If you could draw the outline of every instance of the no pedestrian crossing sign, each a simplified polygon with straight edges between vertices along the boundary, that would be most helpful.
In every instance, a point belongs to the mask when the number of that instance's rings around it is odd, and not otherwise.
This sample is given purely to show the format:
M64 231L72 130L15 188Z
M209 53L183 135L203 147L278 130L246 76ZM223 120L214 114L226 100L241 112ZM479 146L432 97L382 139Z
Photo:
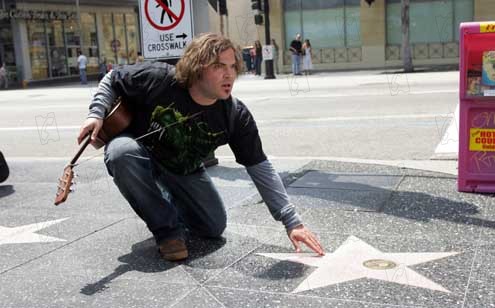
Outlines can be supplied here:
M263 60L273 60L273 52L272 45L263 45L262 48L262 56Z
M145 59L159 59L180 58L186 47L192 39L193 33L193 29L192 20L193 22L191 0L139 0L141 28L142 46L143 55Z

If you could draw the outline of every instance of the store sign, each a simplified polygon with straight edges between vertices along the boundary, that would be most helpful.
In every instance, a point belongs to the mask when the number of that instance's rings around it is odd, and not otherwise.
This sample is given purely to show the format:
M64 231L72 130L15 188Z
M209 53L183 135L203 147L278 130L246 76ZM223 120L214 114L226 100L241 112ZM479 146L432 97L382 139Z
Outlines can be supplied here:
M482 33L495 32L495 23L489 22L481 22L480 25L480 32Z
M495 129L474 128L470 128L470 134L469 151L495 151Z
M14 9L12 10L0 10L0 20L7 19L14 19L47 20L58 20L77 19L77 12L49 11L40 11L26 10Z
M186 47L192 39L193 34L192 15L192 6L190 0L140 0L139 8L140 12L142 47L143 55L145 59L162 59L177 58L181 57Z

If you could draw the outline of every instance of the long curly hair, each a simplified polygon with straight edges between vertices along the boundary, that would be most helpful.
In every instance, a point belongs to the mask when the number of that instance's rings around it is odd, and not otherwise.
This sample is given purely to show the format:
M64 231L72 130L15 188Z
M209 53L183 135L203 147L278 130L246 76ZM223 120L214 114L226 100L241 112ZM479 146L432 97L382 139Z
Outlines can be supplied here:
M242 72L242 58L240 48L234 44L231 40L219 34L213 33L205 33L193 39L186 49L182 57L176 65L176 70L175 77L178 83L185 88L189 88L197 81L201 79L204 68L218 61L219 54L229 49L229 48L233 50L235 55L235 68L237 75Z

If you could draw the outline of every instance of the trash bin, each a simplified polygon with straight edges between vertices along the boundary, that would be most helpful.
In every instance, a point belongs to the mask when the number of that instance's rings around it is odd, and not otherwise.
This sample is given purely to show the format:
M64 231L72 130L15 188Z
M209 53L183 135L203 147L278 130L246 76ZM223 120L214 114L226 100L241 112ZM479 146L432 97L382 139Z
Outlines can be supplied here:
M495 43L495 22L478 22L460 23L460 89L459 93L460 105L459 144L458 177L458 190L466 192L495 193Z
M8 177L9 175L9 169L6 161L1 151L0 154L0 183L4 182Z

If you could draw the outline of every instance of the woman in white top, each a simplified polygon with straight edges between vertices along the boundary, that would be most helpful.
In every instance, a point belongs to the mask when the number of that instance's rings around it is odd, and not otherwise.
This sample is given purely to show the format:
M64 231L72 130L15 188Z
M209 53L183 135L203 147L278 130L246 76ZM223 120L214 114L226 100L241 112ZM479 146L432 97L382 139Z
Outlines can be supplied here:
M313 69L311 55L311 45L309 40L307 38L302 45L303 55L303 70L306 75L310 74L312 69Z

